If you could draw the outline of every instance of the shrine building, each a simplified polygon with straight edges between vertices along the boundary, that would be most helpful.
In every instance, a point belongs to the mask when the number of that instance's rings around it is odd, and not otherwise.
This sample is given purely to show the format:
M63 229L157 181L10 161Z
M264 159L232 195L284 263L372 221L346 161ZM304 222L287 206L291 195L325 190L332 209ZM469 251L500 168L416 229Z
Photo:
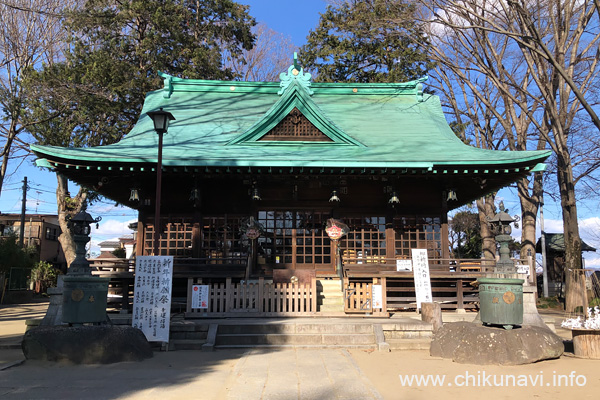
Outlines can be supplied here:
M433 276L451 277L454 286L463 272L450 257L448 235L448 212L532 173L551 153L547 151L504 151L486 150L467 145L454 134L446 120L439 97L423 92L424 79L403 83L317 83L295 62L278 82L250 82L181 79L161 73L165 87L147 94L138 124L117 143L100 147L72 148L32 145L38 165L54 170L116 202L139 211L136 255L151 255L157 229L154 225L158 136L147 113L161 109L173 114L162 148L162 181L158 254L175 256L174 271L176 280L196 279L211 283L248 281L260 278L285 283L298 278L301 283L316 279L338 279L343 269L348 272L343 278L369 279L379 276L411 277L397 270L397 260L410 259L412 249L426 249ZM336 247L324 228L330 218L343 222L350 229ZM260 236L254 240L247 236L248 225L260 227Z

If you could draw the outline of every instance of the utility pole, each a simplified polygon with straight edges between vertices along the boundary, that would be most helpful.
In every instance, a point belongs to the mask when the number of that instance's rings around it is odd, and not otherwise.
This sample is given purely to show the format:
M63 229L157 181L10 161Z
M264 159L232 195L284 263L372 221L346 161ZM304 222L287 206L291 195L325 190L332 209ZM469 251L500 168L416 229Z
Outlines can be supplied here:
M542 257L543 279L543 297L548 297L548 275L547 270L546 249L546 245L544 225L543 208L544 204L543 197L543 191L540 195L539 207L540 211L540 223L541 237Z
M24 245L25 222L26 207L27 193L27 177L25 177L24 176L22 192L23 190L22 197L22 206L20 218L20 237L19 242L21 247L25 246Z

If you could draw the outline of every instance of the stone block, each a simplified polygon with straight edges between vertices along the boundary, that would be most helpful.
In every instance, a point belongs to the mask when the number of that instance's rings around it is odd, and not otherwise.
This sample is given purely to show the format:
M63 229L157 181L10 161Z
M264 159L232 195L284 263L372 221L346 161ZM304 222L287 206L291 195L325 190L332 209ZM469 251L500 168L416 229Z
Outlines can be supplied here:
M153 356L152 349L141 330L131 327L104 325L71 327L63 326L41 326L26 332L23 338L22 347L24 355L28 359L47 361L66 361L78 364L104 364L128 361L140 361Z
M508 330L483 326L475 323L464 322L446 323L435 335L431 343L430 352L431 356L451 359L458 363L482 365L517 365L526 364L548 359L554 359L560 357L564 351L563 340L548 329L535 326L525 326L520 328Z

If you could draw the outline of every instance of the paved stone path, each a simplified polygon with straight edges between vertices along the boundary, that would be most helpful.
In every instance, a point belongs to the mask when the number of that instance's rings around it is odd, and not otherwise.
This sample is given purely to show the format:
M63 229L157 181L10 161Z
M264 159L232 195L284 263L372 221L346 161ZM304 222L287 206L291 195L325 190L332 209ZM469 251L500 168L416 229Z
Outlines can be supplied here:
M299 349L274 352L262 352L255 350L248 352L236 364L234 372L234 380L228 391L228 398L237 400L250 399L380 399L381 397L355 363L347 350Z
M382 398L345 349L298 349L294 350L261 351L221 350L210 353L194 351L156 352L154 358L138 363L122 363L107 365L67 365L47 362L29 361L0 372L0 398L5 399L155 399L163 400L172 398L249 400L256 399L378 399Z

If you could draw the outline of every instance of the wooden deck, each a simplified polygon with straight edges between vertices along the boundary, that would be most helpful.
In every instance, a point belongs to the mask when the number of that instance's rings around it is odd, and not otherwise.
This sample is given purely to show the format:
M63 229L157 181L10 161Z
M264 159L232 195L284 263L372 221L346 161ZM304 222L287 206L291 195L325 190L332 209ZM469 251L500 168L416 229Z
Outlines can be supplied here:
M302 291L290 284L274 284L262 279L243 284L246 268L245 259L187 259L174 259L174 282L183 287L174 290L174 303L185 309L187 316L224 316L248 313L258 316L312 315L319 314L316 304L317 292L312 286ZM416 308L416 301L413 271L397 271L396 260L382 257L356 259L344 259L343 269L345 310L349 314L384 314ZM443 309L477 309L479 305L477 279L488 275L493 270L494 262L478 260L430 260L430 273L433 301L440 303ZM93 275L110 278L109 301L122 310L131 310L135 268L132 261L115 259L91 260ZM190 290L192 284L202 282L211 285L211 298L216 305L209 310L200 312L191 309ZM382 285L383 305L382 309L373 309L371 302L373 285ZM525 265L526 261L518 260L518 265Z

